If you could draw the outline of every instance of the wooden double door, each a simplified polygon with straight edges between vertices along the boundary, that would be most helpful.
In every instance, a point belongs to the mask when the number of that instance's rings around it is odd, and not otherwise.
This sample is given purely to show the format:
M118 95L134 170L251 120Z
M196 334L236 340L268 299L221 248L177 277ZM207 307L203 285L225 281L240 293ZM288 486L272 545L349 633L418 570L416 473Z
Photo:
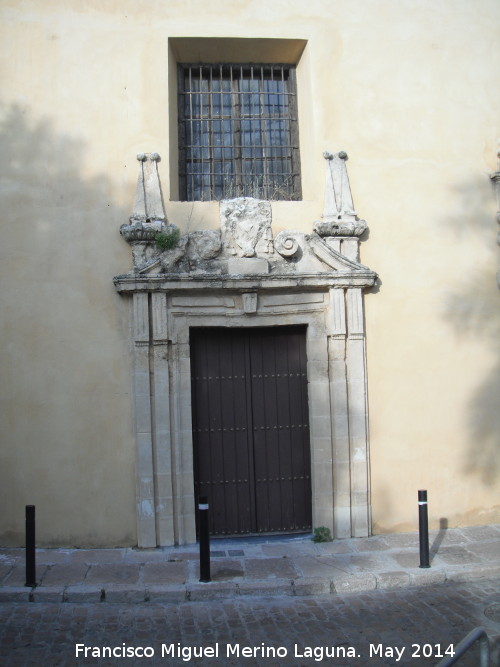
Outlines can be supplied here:
M311 475L306 356L306 328L294 326L237 329L225 328L195 328L190 331L195 497L208 496L210 531L213 536L221 536L286 532L307 532L311 530Z

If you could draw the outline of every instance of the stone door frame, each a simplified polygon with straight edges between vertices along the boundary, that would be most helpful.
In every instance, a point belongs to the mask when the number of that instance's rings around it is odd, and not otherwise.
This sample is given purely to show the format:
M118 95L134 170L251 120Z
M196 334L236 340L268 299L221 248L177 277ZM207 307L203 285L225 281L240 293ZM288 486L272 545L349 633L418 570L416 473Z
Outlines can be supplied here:
M196 540L191 413L191 380L189 334L190 327L253 327L291 325L307 325L306 337L310 426L313 526L328 526L335 538L370 535L370 494L366 363L362 289L364 281L358 286L331 274L300 279L283 277L278 280L227 277L216 281L190 278L173 280L160 276L120 277L117 289L131 297L133 357L133 381L136 443L137 520L138 546L145 547L192 543Z

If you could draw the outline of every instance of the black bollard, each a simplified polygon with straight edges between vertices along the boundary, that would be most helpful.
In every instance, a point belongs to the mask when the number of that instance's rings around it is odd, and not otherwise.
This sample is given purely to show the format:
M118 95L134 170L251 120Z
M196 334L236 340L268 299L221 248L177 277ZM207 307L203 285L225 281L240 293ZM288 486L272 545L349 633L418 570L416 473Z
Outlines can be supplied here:
M420 552L420 568L430 568L429 557L429 546L428 523L428 515L427 494L427 490L419 490L418 493L419 517L419 530Z
M25 586L33 587L36 586L36 571L35 548L35 505L27 505L25 509L26 537L26 581Z
M210 547L209 536L208 513L209 508L208 501L206 496L200 496L198 510L199 508L199 530L200 552L200 582L211 582L210 569Z

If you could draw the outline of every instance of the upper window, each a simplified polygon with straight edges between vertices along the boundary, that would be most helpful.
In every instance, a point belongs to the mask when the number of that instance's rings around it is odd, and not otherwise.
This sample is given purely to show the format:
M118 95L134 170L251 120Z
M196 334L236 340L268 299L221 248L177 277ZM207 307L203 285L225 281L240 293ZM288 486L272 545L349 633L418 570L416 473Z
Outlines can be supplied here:
M295 67L288 65L206 65L180 64L179 69L179 183L181 199L191 201L206 201L246 196L270 200L297 200L301 198Z

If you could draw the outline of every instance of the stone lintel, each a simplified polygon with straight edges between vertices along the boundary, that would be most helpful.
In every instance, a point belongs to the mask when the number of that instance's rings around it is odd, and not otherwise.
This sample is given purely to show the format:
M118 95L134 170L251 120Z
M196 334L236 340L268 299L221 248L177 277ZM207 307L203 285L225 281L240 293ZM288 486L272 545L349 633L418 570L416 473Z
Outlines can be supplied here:
M206 292L207 288L218 289L228 289L240 291L309 288L316 289L320 288L339 287L347 288L352 287L368 288L374 285L377 276L373 271L360 271L355 275L349 272L334 271L328 274L304 274L300 276L280 275L269 274L261 277L254 275L235 275L224 277L219 274L195 275L181 274L177 275L169 274L146 277L130 276L122 276L115 278L114 282L118 293L126 293L154 291L179 291L200 289Z

